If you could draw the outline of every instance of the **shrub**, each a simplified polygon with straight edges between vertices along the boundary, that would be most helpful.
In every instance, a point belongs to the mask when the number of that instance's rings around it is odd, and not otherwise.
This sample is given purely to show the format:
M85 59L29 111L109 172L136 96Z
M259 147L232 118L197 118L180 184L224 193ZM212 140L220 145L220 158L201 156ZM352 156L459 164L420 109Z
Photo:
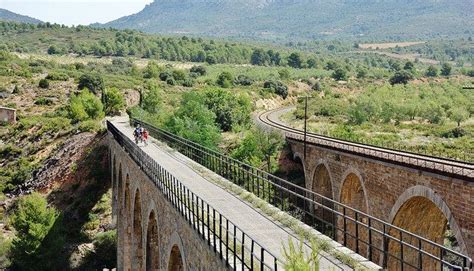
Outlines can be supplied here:
M269 80L264 83L264 88L272 91L278 95L279 95L285 99L287 98L288 94L288 87L281 82L279 81Z
M73 95L70 100L69 109L70 118L77 122L86 120L91 119L98 119L102 118L104 114L103 109L103 105L99 99L95 95L88 91L83 91L78 95Z
M442 66L441 70L441 74L444 76L448 76L451 75L452 67L449 63L443 63Z
M104 94L105 110L106 115L119 115L121 111L125 108L125 100L123 94L116 88L110 88L106 90Z
M431 65L430 65L427 70L426 72L426 76L432 77L436 77L438 74L438 70L435 66Z
M146 111L152 113L157 113L160 106L161 106L162 100L162 92L154 85L150 85L148 90L145 94L142 103L142 108Z
M58 73L52 72L47 75L46 79L53 81L67 81L69 78L70 77L66 74L62 73Z
M48 106L53 104L53 101L51 99L43 97L41 97L37 99L36 100L34 103L36 105L44 105Z
M460 127L457 127L441 134L442 137L449 138L459 138L464 136L467 135L467 131Z
M249 77L245 75L240 75L234 80L234 84L239 85L245 86L249 86L253 84L254 82L254 80Z
M58 252L58 246L53 246L49 247L45 245L47 237L50 237L52 228L58 216L58 212L52 207L48 207L47 200L37 193L32 194L18 199L18 207L11 219L11 223L17 233L12 243L12 247L11 254L13 266L21 270L47 270L48 263L52 260L48 258ZM49 240L53 243L59 240Z
M78 87L81 90L86 88L93 92L93 93L97 95L98 94L104 90L104 81L102 77L98 74L84 74L79 78L79 82Z
M190 70L191 73L198 74L199 76L203 76L207 74L207 71L205 67L203 66L193 66Z
M280 79L282 80L286 80L290 79L291 75L289 70L287 69L283 69L278 72L279 74Z
M232 86L233 84L234 79L232 74L230 72L224 71L218 77L217 82L216 80L217 85L218 85L224 88L228 88Z
M409 80L411 80L413 79L413 75L409 72L402 70L404 71L399 71L394 74L395 75L391 77L389 81L391 85L400 84L407 84Z
M346 70L342 69L343 68L339 68L335 70L332 75L333 78L338 81L343 81L347 80L347 74Z
M46 79L41 79L39 82L38 86L43 89L48 89L49 87L49 81Z

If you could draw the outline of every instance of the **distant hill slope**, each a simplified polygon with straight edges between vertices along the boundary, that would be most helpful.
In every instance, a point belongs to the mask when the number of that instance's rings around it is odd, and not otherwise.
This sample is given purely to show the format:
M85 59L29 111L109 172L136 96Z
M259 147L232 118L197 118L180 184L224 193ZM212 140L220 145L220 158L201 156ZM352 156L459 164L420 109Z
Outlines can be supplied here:
M31 17L18 14L5 9L0 8L0 21L8 21L24 23L30 23L37 24L42 22L42 21Z
M471 0L155 0L139 13L121 18L103 25L107 27L139 29L148 32L172 34L203 35L207 36L277 40L285 40L312 39L342 37L347 38L390 39L394 40L445 37L456 37L474 34L474 21L472 17L474 6Z

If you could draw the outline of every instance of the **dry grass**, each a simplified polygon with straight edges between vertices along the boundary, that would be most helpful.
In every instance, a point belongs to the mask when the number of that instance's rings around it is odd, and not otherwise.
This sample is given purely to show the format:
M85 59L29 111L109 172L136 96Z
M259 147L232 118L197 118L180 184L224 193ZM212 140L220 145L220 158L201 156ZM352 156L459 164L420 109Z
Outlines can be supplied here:
M403 42L383 43L373 43L359 44L359 48L364 49L387 49L399 47L407 47L422 44L426 43L426 41L419 41L417 42Z

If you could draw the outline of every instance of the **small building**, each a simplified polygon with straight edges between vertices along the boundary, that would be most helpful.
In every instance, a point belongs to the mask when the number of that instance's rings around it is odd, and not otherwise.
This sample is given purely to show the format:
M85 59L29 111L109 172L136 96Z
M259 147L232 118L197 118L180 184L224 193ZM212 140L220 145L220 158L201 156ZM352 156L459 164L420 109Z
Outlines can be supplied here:
M11 124L15 124L16 122L16 109L11 108L3 107L0 106L0 122L5 122Z

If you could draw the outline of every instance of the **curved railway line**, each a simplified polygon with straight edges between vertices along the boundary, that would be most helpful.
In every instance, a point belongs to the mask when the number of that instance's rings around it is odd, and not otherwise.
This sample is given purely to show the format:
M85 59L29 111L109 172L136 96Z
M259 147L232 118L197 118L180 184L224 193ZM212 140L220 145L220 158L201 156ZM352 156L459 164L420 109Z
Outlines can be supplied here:
M287 138L309 144L366 157L391 163L406 166L447 176L474 182L474 164L472 163L425 155L386 148L338 139L309 132L306 133L306 140L304 135L304 131L291 127L279 120L279 115L292 109L292 107L285 107L263 112L258 115L258 120L263 124L282 131Z

